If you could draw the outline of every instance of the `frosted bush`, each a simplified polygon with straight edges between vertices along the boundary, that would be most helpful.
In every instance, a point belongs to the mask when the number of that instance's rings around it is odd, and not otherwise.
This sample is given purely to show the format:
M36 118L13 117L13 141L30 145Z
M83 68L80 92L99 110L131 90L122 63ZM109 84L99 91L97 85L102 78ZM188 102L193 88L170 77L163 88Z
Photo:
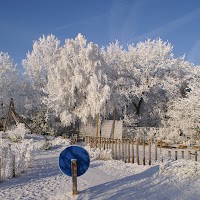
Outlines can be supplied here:
M17 125L17 127L12 130L10 130L6 131L6 134L9 139L14 142L20 141L24 139L26 134L28 133L28 130L26 129L24 124L21 123Z
M94 160L111 160L112 158L112 153L111 149L106 149L105 151L102 147L101 149L97 148L92 148L88 145L86 146L85 147L85 148L88 152L90 156L91 159Z
M13 177L15 170L15 175L17 175L24 171L30 166L31 166L33 157L32 153L33 151L33 140L23 140L22 142L18 143L17 142L13 143L8 139L1 139L0 154L1 159L2 163L1 168L1 175L0 179L5 179Z

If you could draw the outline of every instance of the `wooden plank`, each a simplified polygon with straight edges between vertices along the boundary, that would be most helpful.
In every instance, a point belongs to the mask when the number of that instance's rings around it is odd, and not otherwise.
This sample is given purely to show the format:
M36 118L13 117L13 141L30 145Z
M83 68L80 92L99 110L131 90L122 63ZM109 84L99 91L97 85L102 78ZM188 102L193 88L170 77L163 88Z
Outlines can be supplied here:
M0 181L2 177L1 173L2 169L2 159L0 157Z
M139 145L138 147L139 143L138 145L138 140L137 138L136 145L136 156L137 164L139 165L140 164L139 161Z
M171 159L171 151L168 151L168 158Z
M190 161L191 157L191 151L188 151L188 158Z
M122 159L121 158L121 152L120 148L122 147L120 147L121 143L121 141L122 140L118 139L118 160Z
M155 143L155 162L157 162L157 140Z
M132 163L134 163L134 141L132 140L131 144L132 142Z
M149 165L151 165L151 140L149 138L148 145L149 148L148 149L148 155Z
M182 151L182 159L184 159L184 151Z
M198 155L196 150L195 153L195 161L197 161L197 155Z
M145 165L145 140L143 138L143 165Z
M179 159L178 158L178 151L175 151L175 160Z
M115 139L115 160L117 160L117 139Z
M130 163L130 140L128 140L128 163Z

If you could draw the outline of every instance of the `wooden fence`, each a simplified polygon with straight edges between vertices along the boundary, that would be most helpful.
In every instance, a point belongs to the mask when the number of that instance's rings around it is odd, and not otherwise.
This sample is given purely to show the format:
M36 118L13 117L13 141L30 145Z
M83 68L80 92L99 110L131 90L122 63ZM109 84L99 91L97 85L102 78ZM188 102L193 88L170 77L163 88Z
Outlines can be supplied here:
M196 150L190 149L183 147L182 149L178 149L174 147L170 146L167 146L165 142L159 141L146 140L132 139L116 139L97 137L86 136L85 139L85 145L89 145L94 148L96 148L111 149L112 151L113 158L117 160L122 160L127 163L134 163L146 165L146 164L151 165L153 161L154 163L158 161L159 161L163 162L165 158L166 159L175 159L173 160L182 159L194 160L197 161L198 159L198 151Z

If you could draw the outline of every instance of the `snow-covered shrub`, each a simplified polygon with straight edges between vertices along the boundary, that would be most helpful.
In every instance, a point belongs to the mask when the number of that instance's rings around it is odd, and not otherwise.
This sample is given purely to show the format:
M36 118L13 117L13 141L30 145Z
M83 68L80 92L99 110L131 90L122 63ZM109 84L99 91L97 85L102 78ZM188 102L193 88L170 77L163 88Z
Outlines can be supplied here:
M91 159L94 160L111 160L112 158L112 153L111 149L105 149L105 151L102 147L101 149L99 148L92 148L88 145L86 146L85 147L85 148L88 152L90 156Z
M32 153L33 149L33 140L23 140L22 142L18 143L17 142L13 143L8 139L1 139L0 153L1 161L1 175L0 179L5 179L13 177L14 173L17 175L24 171L30 166L31 166L33 157Z
M8 137L11 141L16 142L23 140L25 136L28 132L28 130L26 129L24 124L21 123L17 125L17 127L11 130L6 131L5 135L7 135L7 139Z

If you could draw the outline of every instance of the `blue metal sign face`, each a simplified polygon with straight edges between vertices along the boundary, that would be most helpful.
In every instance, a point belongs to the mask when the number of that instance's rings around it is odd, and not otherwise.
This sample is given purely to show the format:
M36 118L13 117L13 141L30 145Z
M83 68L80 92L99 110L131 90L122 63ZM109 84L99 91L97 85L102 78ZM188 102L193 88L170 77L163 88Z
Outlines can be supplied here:
M77 176L80 176L86 172L89 166L90 162L90 158L88 152L82 147L74 145L68 147L62 151L59 157L59 166L62 172L67 175L70 176L72 176L71 169L71 161L72 159L76 159L77 161Z

